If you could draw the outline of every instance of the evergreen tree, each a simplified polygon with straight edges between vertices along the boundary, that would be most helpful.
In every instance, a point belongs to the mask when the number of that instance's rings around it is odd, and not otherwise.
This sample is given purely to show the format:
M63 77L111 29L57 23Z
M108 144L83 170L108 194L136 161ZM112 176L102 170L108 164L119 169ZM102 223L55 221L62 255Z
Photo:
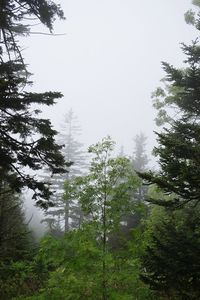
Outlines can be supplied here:
M200 275L198 252L199 254L199 227L200 171L200 86L200 47L198 39L188 46L182 43L182 49L186 56L185 64L185 68L179 69L167 63L163 63L163 67L166 74L164 82L166 88L158 88L154 95L155 99L154 104L158 111L158 120L159 124L166 124L161 133L157 133L158 146L155 149L155 154L159 157L160 171L156 173L151 172L139 173L141 177L151 183L156 184L161 190L160 198L154 197L149 197L149 201L168 208L161 217L162 220L155 229L151 235L153 240L147 250L146 254L143 259L143 265L146 271L143 277L144 281L150 283L151 287L168 297L173 297L170 299L199 299L199 281ZM174 208L183 208L179 211L173 211Z
M51 185L51 188L54 192L51 199L54 204L54 208L48 209L45 213L45 217L43 221L48 224L49 229L51 233L57 234L62 232L66 232L70 230L70 228L75 228L79 227L82 220L82 213L79 204L76 200L70 198L70 190L71 190L70 183L76 176L81 175L86 167L85 156L84 152L82 148L83 144L78 141L77 139L81 132L80 125L79 127L77 118L72 110L68 110L70 111L65 115L64 122L61 127L61 131L58 137L58 143L63 145L62 153L66 161L72 163L65 174L57 174L52 177L50 181ZM64 186L65 184L65 189L68 190L63 197L64 191Z
M25 185L34 191L34 196L37 200L37 204L42 206L47 207L50 194L48 186L45 182L40 181L27 170L37 171L48 165L53 173L63 172L65 168L65 163L60 151L60 147L55 142L55 136L56 132L52 127L50 121L39 117L40 110L32 107L38 105L53 105L55 100L61 97L61 93L56 92L36 93L27 92L27 86L31 83L28 79L28 73L21 52L20 46L16 38L20 35L24 35L29 33L29 26L25 24L26 18L30 18L35 17L51 31L55 17L63 18L63 13L59 6L51 1L1 1L0 6L1 17L0 24L1 41L0 52L0 154L1 158L0 167L0 180L7 181L11 189L19 192Z
M38 20L44 25L52 32L53 28L53 23L56 17L63 19L64 17L63 12L59 5L55 4L53 1L39 0L41 1L29 0L21 0L20 2L15 0L2 0L0 3L0 8L1 18L0 22L1 40L0 53L4 55L10 61L18 60L24 64L20 46L17 39L18 35L26 35L31 34L31 20ZM30 24L26 24L28 19Z
M149 160L147 156L145 146L146 148L146 143L147 137L142 133L138 134L137 134L134 139L134 148L133 157L132 157L134 169L137 171L142 172L147 170L147 167Z
M146 245L146 249L145 253L142 257L142 269L143 269L141 277L146 284L149 284L151 289L156 291L165 299L183 300L190 299L198 300L200 297L199 284L200 286L200 261L199 257L200 245L200 229L199 231L200 219L199 217L200 209L199 203L194 212L194 208L190 205L187 205L184 209L172 211L161 207L154 207L145 235L144 242Z
M83 149L83 145L82 143L78 141L78 139L81 134L81 129L78 120L77 116L74 113L72 109L70 109L64 117L64 121L61 125L61 129L60 133L58 137L59 141L59 144L63 144L64 146L62 150L62 154L64 155L66 161L72 162L72 164L68 170L69 171L67 175L68 178L73 178L80 175L84 172L87 167L86 160L86 156Z
M30 271L30 261L34 252L34 247L35 249L32 233L28 230L28 226L26 223L24 214L23 209L23 203L19 194L16 194L15 191L11 191L7 183L2 181L1 183L0 206L0 292L0 299L11 299L21 292L25 290L26 285L25 280L26 275L28 268Z
M145 200L147 195L148 187L141 182L133 193L132 195L132 199L133 203L137 202L141 205L138 205L138 209L132 213L129 212L123 219L121 223L121 234L123 234L125 239L131 239L132 237L132 230L137 227L140 223L141 220L147 212L147 207L144 203ZM145 147L146 145L146 141L147 139L143 133L141 133L136 135L134 139L134 150L131 159L133 169L137 172L146 171L149 160L147 156ZM117 242L117 237L116 240Z
M19 195L18 195L9 189L6 182L1 182L1 191L4 191L0 196L0 259L1 263L3 262L8 263L11 261L16 261L25 258L28 254L30 246L30 236L27 225L25 223L25 219L22 206L22 202Z
M133 167L134 168L136 172L143 172L147 171L148 167L147 165L148 165L149 160L147 156L145 147L147 138L146 137L143 133L137 134L134 140L135 144L133 155L132 157ZM143 185L141 185L138 189L137 194L133 196L140 201L144 201L147 194L147 186Z
M200 180L200 150L199 146L200 142L200 88L199 84L200 78L200 50L199 41L195 40L190 46L183 44L182 47L183 51L186 55L185 65L185 69L178 69L166 63L162 63L166 74L165 81L166 89L158 88L154 95L155 97L154 104L159 111L158 118L159 122L168 122L168 126L161 133L157 133L158 147L155 148L155 153L159 158L160 170L156 175L152 172L140 174L142 178L146 179L149 183L155 183L167 193L176 195L170 202L162 201L162 199L155 201L163 205L170 205L179 206L191 201L195 203L199 202L200 192L199 184ZM175 109L176 117L172 115Z

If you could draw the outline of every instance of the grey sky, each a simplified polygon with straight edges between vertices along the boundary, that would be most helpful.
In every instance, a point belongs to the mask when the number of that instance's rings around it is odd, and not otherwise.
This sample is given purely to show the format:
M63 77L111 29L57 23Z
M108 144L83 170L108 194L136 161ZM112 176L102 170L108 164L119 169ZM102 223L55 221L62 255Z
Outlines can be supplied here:
M182 64L183 57L180 47L180 42L188 42L197 37L197 32L184 22L184 12L192 7L190 0L82 0L62 0L60 2L65 12L66 21L56 22L55 33L66 33L65 36L54 37L35 35L24 40L25 45L29 47L23 52L30 69L34 74L34 91L45 91L52 90L61 91L64 95L57 105L45 111L46 115L58 126L62 119L62 115L71 108L78 117L83 131L82 140L87 146L98 141L109 133L119 145L123 144L127 153L131 154L132 138L142 130L148 137L149 150L155 144L153 131L156 127L154 123L155 112L152 107L151 94L159 84L159 80L165 75L161 68L161 61L166 61L179 66ZM39 28L33 28L36 32Z

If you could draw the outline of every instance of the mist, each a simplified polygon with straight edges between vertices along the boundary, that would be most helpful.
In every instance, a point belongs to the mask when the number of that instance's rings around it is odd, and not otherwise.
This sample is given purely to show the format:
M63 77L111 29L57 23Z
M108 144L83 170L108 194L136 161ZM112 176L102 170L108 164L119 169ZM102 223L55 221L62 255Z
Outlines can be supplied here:
M29 69L32 74L33 85L32 89L37 92L50 91L62 91L63 97L57 104L50 108L44 108L43 113L45 117L50 118L56 129L59 132L64 121L64 116L71 108L77 117L82 133L79 139L85 146L85 151L90 146L109 134L117 144L117 150L119 153L122 146L126 155L132 155L134 150L134 137L141 132L147 137L146 148L150 159L149 166L153 168L157 168L156 158L152 156L153 147L156 146L156 136L154 132L160 130L155 124L156 111L152 106L151 94L161 84L160 80L165 76L160 62L165 61L178 67L182 66L184 58L180 42L187 43L196 38L196 32L194 28L186 24L184 20L184 14L191 6L191 0L146 1L114 0L104 1L85 0L67 1L61 0L60 3L65 13L66 21L56 21L54 28L54 35L48 35L48 31L41 26L34 26L31 30L38 33L22 39L25 49L22 53L29 64ZM36 223L42 220L42 215L34 211ZM29 215L32 213L29 205Z
M102 1L86 0L66 1L59 2L65 11L66 21L57 21L54 30L54 34L62 34L57 36L48 36L36 34L24 39L25 47L24 56L29 65L29 69L33 74L32 79L34 83L33 87L34 91L46 91L50 90L61 91L64 96L54 107L44 110L45 116L51 119L58 130L64 114L71 108L77 116L82 128L82 141L87 147L109 134L116 141L119 146L123 145L126 153L131 155L133 146L132 139L137 133L142 132L148 137L148 149L149 155L155 143L155 136L153 132L156 128L154 120L156 113L152 106L151 93L159 86L164 74L161 67L161 61L165 61L180 67L184 58L180 48L180 42L189 42L196 37L194 28L186 24L184 20L184 13L191 8L191 0L145 1L116 0ZM47 32L41 27L35 27L34 31Z
M137 299L141 300L172 299L200 299L200 264L199 260L200 242L200 190L199 186L200 170L200 49L198 35L200 28L200 0L143 0L78 0L60 1L8 0L0 4L2 19L0 23L0 144L0 189L0 269L1 299Z

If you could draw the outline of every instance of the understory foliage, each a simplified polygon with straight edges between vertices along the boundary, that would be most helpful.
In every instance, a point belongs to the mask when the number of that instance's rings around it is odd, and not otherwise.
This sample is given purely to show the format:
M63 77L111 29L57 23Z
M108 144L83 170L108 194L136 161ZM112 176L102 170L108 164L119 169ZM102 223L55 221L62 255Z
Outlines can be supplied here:
M1 183L0 206L0 292L0 299L9 299L24 292L28 294L34 290L34 280L30 282L30 271L31 269L29 260L31 260L32 256L35 252L34 245L34 241L32 236L28 229L28 225L25 219L23 209L23 203L20 195L15 193L15 191L11 191L7 183L2 181ZM36 275L31 274L31 277L36 277Z
M200 260L199 256L200 246L200 208L199 204L195 209L189 204L183 208L185 209L170 211L172 210L156 206L154 207L145 233L147 242L145 251L142 257L142 261L143 271L141 275L142 280L147 284L149 284L151 289L156 291L164 298L181 300L190 299L200 299L200 293L199 289L200 281Z
M98 236L99 230L94 222L90 222L89 224L85 224L81 229L67 233L63 239L57 239L52 237L48 237L43 240L41 246L39 253L40 260L46 263L46 267L52 270L49 274L49 279L46 287L42 289L40 293L31 298L25 299L58 299L63 300L71 299L75 300L104 299L110 299L114 300L121 299L141 299L145 300L148 299L152 300L156 299L154 294L150 291L146 285L142 283L139 277L139 260L135 253L136 241L133 237L132 243L124 245L124 249L120 249L113 251L107 249L106 254L102 252L102 243ZM104 288L102 280L103 276L102 271L102 261L105 262L107 271L106 276L106 296L102 299L102 295Z
M142 234L143 244L143 251L140 256L141 268L140 278L141 278L143 282L149 285L151 290L156 292L161 299L199 299L199 294L200 264L199 258L200 244L200 234L199 227L200 217L199 204L194 207L190 202L182 208L175 209L170 207L166 207L155 205L150 205L151 213L148 219L145 220L145 229ZM156 200L161 198L169 202L174 199L174 195L167 196L161 189L154 185L149 191L149 196Z
M127 212L140 212L144 210L144 204L139 202L132 196L134 191L139 187L140 181L132 167L131 161L125 157L113 157L114 143L109 137L89 148L89 152L93 155L88 174L75 178L70 190L67 184L66 194L71 191L70 197L79 200L84 216L84 220L80 228L66 233L64 237L56 238L52 236L47 236L42 241L36 259L43 266L43 270L48 270L48 274L46 278L43 282L43 288L38 290L33 297L26 297L20 299L78 299L94 299L98 300L119 299L155 299L155 295L148 288L140 279L140 263L139 256L143 246L139 238L143 229L139 226L132 229L132 235L127 239L121 230L121 221ZM118 243L113 243L113 237L118 237ZM41 275L45 272L41 270Z
M9 261L22 259L28 252L30 247L28 231L28 227L25 223L25 220L22 207L22 202L19 195L12 193L8 188L4 187L4 194L0 196L0 260L4 262L9 262ZM1 189L2 191L2 184Z

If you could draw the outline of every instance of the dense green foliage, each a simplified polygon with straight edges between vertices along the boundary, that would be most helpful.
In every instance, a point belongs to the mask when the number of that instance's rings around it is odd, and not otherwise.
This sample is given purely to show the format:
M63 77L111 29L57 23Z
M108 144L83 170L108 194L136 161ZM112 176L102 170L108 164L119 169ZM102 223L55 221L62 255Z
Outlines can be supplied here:
M8 262L12 260L17 260L22 258L28 253L30 245L28 235L28 229L26 225L25 226L25 221L22 209L22 202L19 196L12 193L9 189L4 188L4 195L0 194L0 257L1 261ZM2 191L2 185L1 188Z
M148 222L148 226L145 234L148 236L148 242L146 246L146 251L142 258L144 271L141 276L144 282L149 284L152 289L158 291L163 297L167 297L170 299L200 299L200 293L199 289L200 279L200 260L199 256L200 246L200 220L199 216L200 210L199 204L195 210L192 206L188 205L182 210L171 211L164 208L156 207L153 210L151 218Z
M111 256L109 249L109 238L112 234L114 232L118 230L122 218L127 211L134 209L133 203L131 201L131 193L138 185L138 180L131 167L130 161L124 157L112 158L112 154L114 143L109 137L102 140L102 142L90 147L89 151L93 156L89 170L89 174L82 177L78 177L75 182L76 189L75 194L76 198L80 201L83 211L88 218L88 223L92 223L96 230L96 234L95 239L98 240L101 259L100 260L100 265L98 268L100 272L100 285L102 288L100 292L102 299L107 299L112 292L109 288L109 272L110 268L108 263ZM100 298L97 294L97 299Z
M46 263L47 268L51 269L47 286L37 295L29 299L71 299L75 300L82 299L102 299L102 293L103 289L102 282L102 254L101 241L97 239L98 231L94 223L86 224L82 229L68 233L63 239L56 239L52 237L45 238L42 242L39 254L41 260ZM107 267L106 282L107 286L105 299L150 299L154 300L153 293L139 280L139 261L135 254L135 241L129 246L127 245L126 249L113 252L109 251L104 257Z
M155 295L140 279L140 257L143 247L140 237L142 233L142 226L134 227L131 236L127 239L122 232L120 223L126 213L131 211L136 213L143 210L143 204L132 198L133 192L138 188L140 181L132 167L131 161L125 157L113 157L112 151L115 143L109 138L105 138L99 143L90 147L89 150L93 156L88 174L81 177L76 177L69 187L67 183L65 193L72 198L78 199L80 203L85 217L80 228L66 233L64 237L60 237L46 236L42 241L37 255L34 260L34 265L40 266L42 288L38 283L37 290L33 291L34 296L18 299L78 299L97 299L114 299L155 299ZM114 242L116 235L118 239L118 243Z

